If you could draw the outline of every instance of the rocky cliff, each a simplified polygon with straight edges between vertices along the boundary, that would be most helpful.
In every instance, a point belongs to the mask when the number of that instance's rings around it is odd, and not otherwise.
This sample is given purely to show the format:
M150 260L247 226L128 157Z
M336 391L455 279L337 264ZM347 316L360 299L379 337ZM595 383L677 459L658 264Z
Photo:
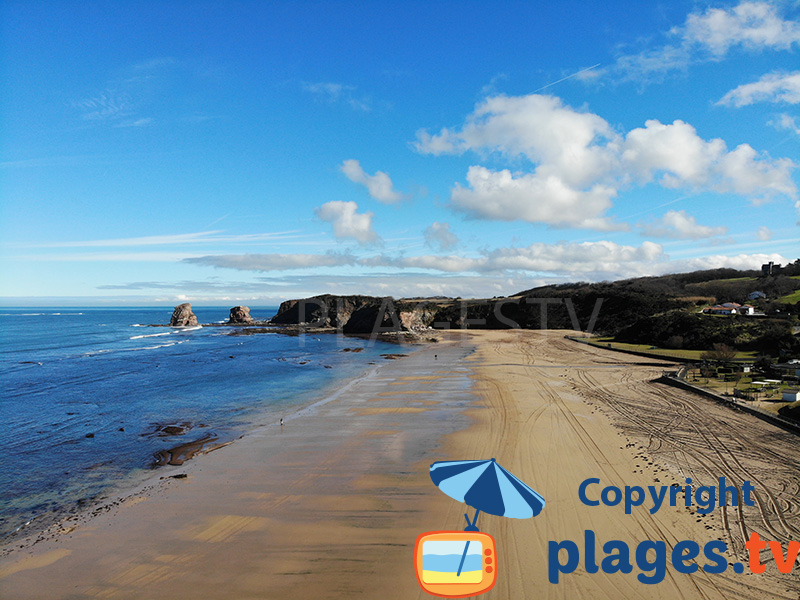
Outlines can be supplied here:
M305 299L288 300L282 303L277 314L270 322L277 324L303 324L313 327L327 327L339 329L346 333L377 333L393 331L410 331L421 330L434 326L438 315L449 305L447 300L425 301L395 300L389 297L321 295Z
M376 304L379 306L382 299L369 296L339 296L327 294L304 299L299 299L286 301L281 304L278 312L271 322L275 324L305 324L315 327L331 327L341 329L345 327L355 313Z
M230 309L230 314L228 324L251 324L254 322L251 316L249 307L245 306L236 306Z
M444 298L410 299L395 299L387 297L323 295L305 299L292 300L282 303L278 313L271 322L277 324L303 324L310 327L326 327L339 329L346 333L372 334L394 331L415 331L429 328L446 329L464 329L469 328L494 329L524 328L529 329L550 328L584 330L593 328L603 299L592 296L560 297L516 297L468 300Z
M170 326L195 326L199 324L196 316L192 311L191 303L184 303L175 307L174 311L170 320Z

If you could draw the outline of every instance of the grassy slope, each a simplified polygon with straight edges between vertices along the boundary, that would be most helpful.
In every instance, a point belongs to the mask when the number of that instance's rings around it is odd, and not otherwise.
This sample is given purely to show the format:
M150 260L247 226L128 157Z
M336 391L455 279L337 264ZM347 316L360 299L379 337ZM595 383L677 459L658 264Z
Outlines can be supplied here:
M603 338L593 338L588 341L591 345L615 349L634 351L660 358L683 360L683 359L696 360L701 360L701 355L705 351L697 350L674 349L658 348L650 345L642 344L633 344L614 341L612 337L605 337ZM754 360L756 356L757 352L736 352L736 359Z

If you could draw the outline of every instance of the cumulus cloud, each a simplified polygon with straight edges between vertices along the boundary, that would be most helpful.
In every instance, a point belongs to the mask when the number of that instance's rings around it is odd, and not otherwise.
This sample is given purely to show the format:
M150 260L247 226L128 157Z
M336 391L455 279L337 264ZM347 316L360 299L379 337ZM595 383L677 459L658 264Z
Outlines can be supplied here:
M740 46L753 50L768 48L787 50L796 44L800 44L800 23L782 18L776 5L765 2L744 1L735 6L727 8L709 8L705 12L689 14L683 34L686 41L708 49L711 53L718 57L725 55L733 46Z
M661 185L668 188L690 187L699 190L710 190L722 193L735 193L748 198L757 204L776 196L784 195L793 198L797 196L797 188L791 176L796 165L789 159L771 159L765 155L759 155L749 144L741 144L730 152L722 139L703 140L690 124L677 120L671 124L663 124L656 120L648 120L643 128L633 129L626 137L622 154L623 164L645 184L656 177Z
M695 218L682 210L678 211L673 210L667 212L661 219L642 225L643 233L650 236L677 239L700 239L723 235L727 232L727 228L722 226L716 227L705 226L697 223Z
M617 194L613 187L598 184L587 190L580 190L571 187L555 174L545 177L535 174L512 174L509 170L493 171L481 166L470 166L467 175L467 188L456 183L452 190L450 199L453 207L475 218L508 221L517 220L546 223L555 227L577 227L608 231L626 227L601 216L611 205L611 198Z
M452 231L449 223L434 222L432 225L425 229L424 234L426 245L432 248L442 250L442 251L454 248L458 243L459 239Z
M800 70L790 73L772 73L762 76L758 81L741 85L725 94L717 104L739 107L753 104L757 102L771 102L775 103L782 102L793 104L800 103Z
M684 188L739 194L757 202L781 195L796 198L798 190L791 176L796 165L789 159L771 159L744 143L730 152L722 139L704 140L693 126L679 119L668 125L653 119L626 134L617 132L599 115L569 107L556 97L532 94L524 97L499 96L482 101L459 129L443 129L435 136L423 131L417 133L416 149L422 153L493 152L509 160L526 161L532 165L532 171L492 170L475 164L468 169L466 186L456 183L451 191L451 205L475 218L543 223L556 227L579 227L605 231L624 228L606 215L620 189L632 185L645 185L653 181L667 188Z
M362 185L366 187L371 197L381 202L389 204L397 202L403 199L404 195L394 189L394 186L388 174L378 171L373 175L368 175L361 166L358 160L352 159L344 161L340 166L340 170L344 173L346 177L355 183Z
M417 150L423 153L439 154L461 152L468 150L495 151L512 158L520 156L541 165L540 174L544 177L555 173L569 186L579 188L599 178L613 166L616 158L612 145L619 137L602 117L592 113L579 111L563 104L560 98L547 95L531 94L517 97L497 96L488 98L476 106L474 112L467 117L465 125L457 132L444 128L439 134L431 136L422 131L417 133Z
M331 223L333 227L335 238L340 239L352 238L362 244L372 244L380 242L380 238L372 228L373 212L357 213L358 207L356 202L330 201L315 209L316 216L323 221Z
M713 165L723 156L726 150L726 144L720 139L706 141L699 137L694 127L680 120L670 124L663 124L657 120L647 120L644 128L635 128L627 134L622 153L622 160L642 182L647 183L657 174L661 174L660 183L666 187L672 188L687 184L694 186L701 186L709 182Z
M769 241L772 237L772 233L770 229L766 226L762 226L757 230L756 237L761 241Z

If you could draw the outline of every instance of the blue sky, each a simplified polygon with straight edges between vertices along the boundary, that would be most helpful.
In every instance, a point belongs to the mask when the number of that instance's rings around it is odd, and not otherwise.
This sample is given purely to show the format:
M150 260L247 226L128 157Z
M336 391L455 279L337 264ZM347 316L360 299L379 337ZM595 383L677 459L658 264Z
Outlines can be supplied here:
M725 266L745 268L797 259L800 200L800 3L780 0L769 2L85 2L0 1L0 243L4 304L166 304L188 300L198 304L266 304L322 292L480 297L509 294L548 282L594 281Z

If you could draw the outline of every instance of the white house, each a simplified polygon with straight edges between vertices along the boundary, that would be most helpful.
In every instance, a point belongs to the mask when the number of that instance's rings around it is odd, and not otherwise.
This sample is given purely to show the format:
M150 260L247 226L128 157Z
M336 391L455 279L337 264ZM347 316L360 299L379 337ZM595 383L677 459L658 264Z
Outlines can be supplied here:
M725 315L736 315L734 314L750 315L755 314L755 308L750 305L743 305L733 302L727 302L725 303L705 308L702 312L706 314Z
M782 401L787 402L794 402L800 400L800 389L796 388L786 388L783 392L782 397Z

